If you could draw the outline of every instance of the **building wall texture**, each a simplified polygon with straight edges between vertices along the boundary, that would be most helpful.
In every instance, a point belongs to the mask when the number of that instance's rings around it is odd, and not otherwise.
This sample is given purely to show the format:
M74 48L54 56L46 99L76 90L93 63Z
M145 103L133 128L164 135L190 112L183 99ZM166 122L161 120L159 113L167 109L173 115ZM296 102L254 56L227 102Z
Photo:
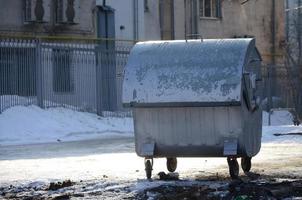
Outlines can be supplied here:
M143 40L145 39L144 35L145 31L144 26L145 26L144 13L144 1L140 0L107 0L105 5L109 6L114 9L115 17L115 30L116 38L120 39L135 40ZM101 0L97 0L96 3L97 6L102 6L104 2Z
M221 10L222 14L221 18L204 18L199 16L199 1L197 1L198 7L198 33L204 38L223 38L246 37L255 37L256 39L257 46L262 56L264 63L269 64L271 61L273 56L271 50L273 43L272 23L274 23L275 29L275 36L274 43L276 48L275 55L278 63L283 65L282 52L283 52L282 45L285 39L285 29L284 2L281 0L275 0L275 18L272 20L272 0L250 0L243 4L237 0L221 0ZM190 28L192 21L192 13L187 13L187 34L190 34ZM192 1L187 1L187 7L189 7Z
M148 40L159 40L161 39L160 26L159 6L159 0L148 0L145 5L145 15L144 13L145 19L145 39Z
M0 24L0 33L4 34L25 35L40 35L44 34L51 35L65 34L70 35L87 35L94 36L96 32L95 29L95 0L75 0L74 3L74 24L62 24L56 23L55 19L54 4L55 1L51 0L43 0L43 9L44 11L43 22L38 23L34 22L24 23L24 4L25 0L9 0L11 1L4 0L0 0L1 9L0 16L1 19ZM32 0L32 12L34 15L35 4L37 0Z

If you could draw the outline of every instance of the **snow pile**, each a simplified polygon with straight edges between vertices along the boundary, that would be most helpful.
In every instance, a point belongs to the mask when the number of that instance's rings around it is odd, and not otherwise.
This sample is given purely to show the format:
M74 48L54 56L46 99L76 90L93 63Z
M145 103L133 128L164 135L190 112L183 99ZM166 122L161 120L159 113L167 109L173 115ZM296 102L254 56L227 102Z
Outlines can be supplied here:
M287 110L276 110L271 113L271 125L273 126L288 125L292 125L293 123L293 117L291 113ZM263 114L263 126L268 126L269 117L269 113L264 111Z
M16 106L6 110L0 116L0 145L22 144L37 143L41 143L63 141L83 140L104 137L126 136L133 135L133 122L132 118L119 118L109 117L103 118L91 113L79 112L64 108L52 108L44 110L36 106L32 105L33 106Z
M80 140L86 140L98 138L127 137L133 137L133 122L132 118L100 117L95 114L80 112L64 108L50 108L45 110L33 105L29 106L15 106L4 111L0 116L0 145L31 144L39 143L75 141ZM267 143L302 143L302 126L293 126L291 113L287 111L281 110L279 111L274 111L271 117L272 126L267 126L268 118L268 114L263 112L262 142ZM274 135L279 133L279 136Z
M291 113L289 111L285 110L275 110L271 115L271 126L268 126L268 119L269 115L267 112L263 112L263 119L262 138L262 142L265 143L280 143L278 144L284 143L288 144L293 143L302 143L302 126L294 126L293 123L293 117Z
M2 111L10 107L17 105L25 105L36 104L37 102L37 101L36 97L23 97L16 95L1 95L0 98L1 103L0 104L0 110Z

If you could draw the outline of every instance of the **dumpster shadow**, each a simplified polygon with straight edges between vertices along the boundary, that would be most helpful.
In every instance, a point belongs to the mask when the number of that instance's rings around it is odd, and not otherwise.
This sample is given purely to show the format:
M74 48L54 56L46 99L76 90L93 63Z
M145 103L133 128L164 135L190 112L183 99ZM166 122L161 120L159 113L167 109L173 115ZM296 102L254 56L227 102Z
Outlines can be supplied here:
M297 132L295 133L278 133L272 134L275 136L302 136L302 133L301 132Z
M256 180L251 180L247 175L237 180L232 180L223 176L217 177L217 180L208 180L205 175L204 180L195 180L185 179L165 181L157 179L149 180L144 179L135 181L112 181L106 179L101 179L76 182L68 180L64 182L45 183L41 182L31 183L23 185L15 185L0 186L0 198L2 197L14 199L18 197L20 199L67 199L71 198L96 199L117 199L147 199L170 200L185 199L226 200L243 199L247 200L269 199L300 199L302 196L302 179L287 179L266 175L262 175Z
M216 177L211 175L209 176L205 176L201 179L197 180L180 180L172 182L170 181L163 183L159 180L153 180L155 186L144 190L137 195L138 199L146 199L150 198L157 199L169 199L209 199L214 200L223 199L227 200L236 199L279 199L297 197L297 198L302 197L302 179L292 179L290 178L286 179L278 177L266 176L267 175L262 176L259 174L250 172L246 175L240 176L240 179L233 180L222 175ZM156 182L161 185L156 186Z

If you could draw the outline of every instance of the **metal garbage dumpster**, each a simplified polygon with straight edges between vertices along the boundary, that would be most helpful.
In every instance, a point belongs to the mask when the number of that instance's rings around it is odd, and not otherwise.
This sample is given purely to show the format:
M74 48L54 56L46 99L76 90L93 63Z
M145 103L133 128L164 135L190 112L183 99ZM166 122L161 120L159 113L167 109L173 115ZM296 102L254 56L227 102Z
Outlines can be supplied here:
M172 41L153 41L137 43L132 50L125 68L122 99L124 106L132 108L134 119L135 147L137 155L145 158L145 166L147 178L151 177L153 165L153 158L166 157L168 170L172 172L176 170L177 164L176 157L226 157L228 162L230 174L232 178L238 177L239 169L237 158L241 158L241 166L244 172L248 172L251 167L251 159L260 151L262 130L262 112L258 105L260 104L259 91L261 76L261 57L255 46L255 39L206 39L204 40Z

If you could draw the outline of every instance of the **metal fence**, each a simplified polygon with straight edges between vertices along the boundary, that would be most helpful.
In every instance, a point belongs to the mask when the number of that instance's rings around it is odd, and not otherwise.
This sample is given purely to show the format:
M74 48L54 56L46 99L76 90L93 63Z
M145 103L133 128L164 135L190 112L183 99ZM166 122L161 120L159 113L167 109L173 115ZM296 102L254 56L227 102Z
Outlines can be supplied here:
M296 116L302 116L302 99L301 90L299 89L301 80L299 74L293 66L288 65L284 64L286 65L264 66L262 68L262 79L263 87L261 91L262 101L262 105L264 110L269 111L276 108L286 108L292 112ZM268 101L269 95L271 95L271 102Z
M92 112L101 115L110 115L111 112L118 113L123 110L121 102L121 97L123 73L123 69L127 61L130 50L135 42L133 41L109 40L67 40L48 38L42 38L38 39L32 38L23 39L9 38L0 38L0 113L6 109L16 105L28 105L35 104L42 108L57 107L67 107L75 110Z
M123 109L121 101L123 73L131 47L136 43L133 41L109 40L64 39L50 38L25 38L21 39L2 37L0 35L0 113L6 109L16 105L37 105L42 108L57 107L67 107L76 110L90 112L105 116L130 116L131 113ZM268 110L275 107L280 107L295 108L298 113L302 116L302 96L299 88L295 88L300 83L299 73L296 72L291 65L285 65L281 66L273 66L273 71L269 73L269 66L262 66L263 82L263 88L261 92L263 103L263 108ZM273 105L269 105L268 100L268 94L272 95Z

